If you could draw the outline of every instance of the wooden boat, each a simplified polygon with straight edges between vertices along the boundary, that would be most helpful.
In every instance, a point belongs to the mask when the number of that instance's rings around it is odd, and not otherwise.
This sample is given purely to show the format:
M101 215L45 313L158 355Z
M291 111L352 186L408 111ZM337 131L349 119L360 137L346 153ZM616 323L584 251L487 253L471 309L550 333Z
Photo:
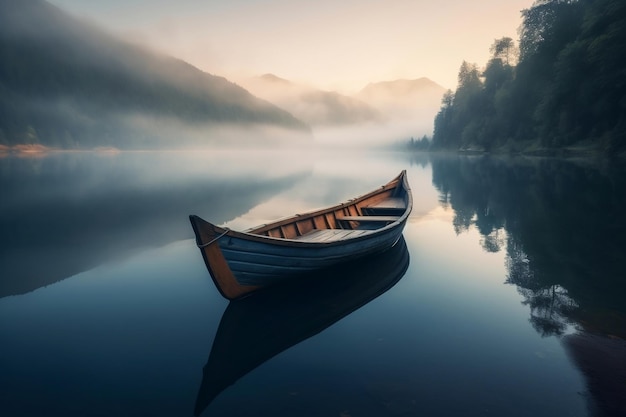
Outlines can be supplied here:
M212 278L221 294L228 299L238 298L258 289L288 279L346 261L389 249L399 240L412 208L412 197L405 170L385 185L364 195L331 207L289 217L244 231L236 231L214 225L194 215L190 216L197 243Z
M208 360L203 369L203 377L196 401L195 415L200 416L219 394L260 365L295 345L319 333L383 294L397 284L405 274L409 265L410 258L405 241L401 236L399 241L388 251L362 259L353 260L302 276L300 280L292 280L280 285L261 290L252 297L231 301L224 312L214 338Z

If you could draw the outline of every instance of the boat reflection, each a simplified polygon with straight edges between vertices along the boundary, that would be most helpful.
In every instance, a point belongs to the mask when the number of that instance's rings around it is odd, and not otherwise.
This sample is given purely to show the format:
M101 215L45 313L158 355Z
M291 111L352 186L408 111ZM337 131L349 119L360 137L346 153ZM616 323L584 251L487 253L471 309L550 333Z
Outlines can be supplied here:
M306 279L262 290L247 298L231 301L223 314L206 364L203 370L203 378L195 406L195 415L199 416L221 392L258 366L287 349L317 334L392 288L404 276L409 264L409 255L405 241L402 236L394 247L379 255L347 263L312 275Z

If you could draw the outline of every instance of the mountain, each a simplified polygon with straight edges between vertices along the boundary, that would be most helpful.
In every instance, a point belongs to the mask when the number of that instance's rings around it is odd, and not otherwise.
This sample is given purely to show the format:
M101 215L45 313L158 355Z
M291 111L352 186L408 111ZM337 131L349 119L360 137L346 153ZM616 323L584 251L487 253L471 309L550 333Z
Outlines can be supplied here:
M292 82L272 74L266 74L261 76L250 78L240 83L254 94L271 102L282 108L287 109L298 118L313 126L345 126L367 122L376 122L381 120L381 114L374 108L360 100L331 91L325 91Z
M358 92L355 97L378 109L383 116L388 126L393 126L397 138L420 137L424 135L432 136L434 124L434 118L439 110L442 98L446 90L445 88L427 78L420 78L411 80L403 79L371 83Z
M357 95L361 97L369 99L384 98L393 95L395 96L400 95L404 96L411 95L419 95L426 96L430 93L437 94L442 94L446 91L444 87L425 77L411 80L403 79L396 80L370 83L360 91Z
M392 118L403 115L420 115L421 113L432 112L433 119L441 104L441 100L446 89L428 78L423 77L411 80L403 79L372 83L369 84L356 94L356 97L373 106L379 109Z
M184 62L117 39L85 22L72 17L43 0L0 0L0 144L36 143L67 148L103 146L136 147L179 143L190 130L196 132L196 141L207 141L206 129L210 127L237 126L252 127L260 125L305 132L310 128L289 113L255 96L224 78L208 74Z

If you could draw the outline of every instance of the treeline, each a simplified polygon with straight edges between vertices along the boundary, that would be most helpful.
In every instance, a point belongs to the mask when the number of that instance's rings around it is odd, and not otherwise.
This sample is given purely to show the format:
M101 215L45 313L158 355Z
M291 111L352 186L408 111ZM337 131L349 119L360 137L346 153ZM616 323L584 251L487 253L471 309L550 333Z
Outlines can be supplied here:
M537 0L531 8L522 11L523 20L517 45L511 38L497 39L491 47L492 57L481 71L475 64L463 62L458 75L458 86L455 92L449 91L444 95L441 108L435 119L432 149L445 149L510 152L531 151L541 152L577 148L598 150L613 155L626 152L626 65L623 58L626 47L626 3L622 0Z

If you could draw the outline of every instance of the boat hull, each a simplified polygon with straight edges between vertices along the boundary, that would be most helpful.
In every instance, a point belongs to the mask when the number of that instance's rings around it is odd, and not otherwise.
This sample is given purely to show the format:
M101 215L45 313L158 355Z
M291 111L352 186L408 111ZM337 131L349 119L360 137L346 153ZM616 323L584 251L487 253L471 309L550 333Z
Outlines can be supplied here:
M212 278L223 296L229 299L235 299L263 287L287 280L294 280L303 275L351 260L384 251L394 246L400 238L412 207L412 198L404 170L399 176L379 189L341 204L313 212L297 215L242 232L214 225L192 214L190 220L196 236L196 240Z
M269 238L269 242L261 242L226 236L218 241L220 249L226 259L234 276L241 285L257 286L271 284L284 279L327 267L350 260L386 250L393 246L401 236L404 224L380 233L366 235L361 238L333 244L303 245L294 245L288 246L278 245Z

